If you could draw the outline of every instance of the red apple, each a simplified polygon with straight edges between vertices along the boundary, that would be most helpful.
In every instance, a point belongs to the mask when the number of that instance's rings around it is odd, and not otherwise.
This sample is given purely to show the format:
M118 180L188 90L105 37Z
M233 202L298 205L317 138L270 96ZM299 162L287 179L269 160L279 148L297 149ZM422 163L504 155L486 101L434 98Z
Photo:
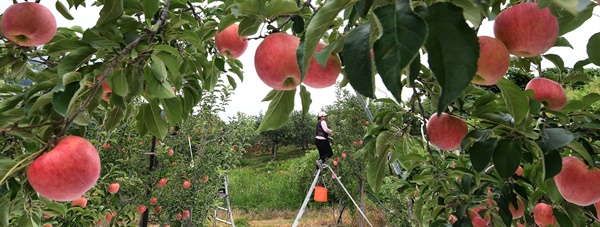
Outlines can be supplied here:
M472 223L473 227L487 227L489 222L489 221L484 220L479 214L478 211L473 210L469 209L468 212L468 216ZM487 217L489 214L485 216ZM485 208L484 206L483 208Z
M558 37L558 31L559 27L557 19L553 16L548 8L538 9L538 4L533 2L523 2L506 9L499 14L495 20L494 25L494 31L495 37L503 42L506 46L509 52L514 55L524 57L534 57L546 53L554 44Z
M52 227L52 224L48 223L49 224L45 224L41 227Z
M109 149L110 148L110 144L108 143L104 143L102 146L103 149Z
M94 185L100 176L100 159L95 147L84 138L76 136L68 136L59 140L55 148L34 160L27 170L28 181L33 188L41 195L49 199L57 201L71 201L80 197Z
M248 41L246 36L240 37L238 33L238 24L233 24L221 31L220 34L218 31L215 35L215 44L219 53L228 57L229 58L237 58L242 55L245 51L248 45Z
M454 150L460 147L461 142L468 133L468 127L464 120L454 116L444 113L443 113L438 117L436 113L432 115L426 125L426 129L428 138L431 144L437 147L442 150Z
M552 207L550 205L543 203L538 203L534 208L534 219L535 223L539 226L549 226L551 225L556 226L556 220L554 216L553 215Z
M567 103L567 97L565 92L562 86L556 82L552 80L546 78L542 78L538 77L531 80L526 86L526 90L530 89L535 91L533 99L542 102L546 108L557 111L561 110Z
M336 81L341 72L341 61L339 57L336 53L331 53L328 58L325 67L322 67L316 60L313 55L311 59L308 70L303 81L302 82L307 86L314 88L324 88L332 86ZM315 48L315 52L317 52L324 49L327 45L323 43L318 43L317 47Z
M157 203L157 198L155 197L150 199L150 204L152 205L156 205Z
M600 201L600 169L594 168L590 169L581 159L572 156L562 158L562 171L554 177L555 182L559 192L565 200L580 206L587 206Z
M111 221L111 220L115 215L114 211L109 211L111 212L107 214L106 213L105 218L107 221Z
M116 194L114 193L118 192L119 188L120 188L120 184L118 183L113 183L109 185L108 190L110 194Z
M191 184L190 182L186 180L185 182L184 180L183 186L186 190L188 188L192 185Z
M514 205L511 203L509 203L509 209L512 215L512 218L515 219L521 218L523 216L525 209L524 210L524 205L521 198L518 196L516 197L517 201L517 208L515 209Z
M369 121L365 121L364 124L365 125L369 125Z
M140 213L144 213L147 209L148 208L144 205L140 205L137 210L139 214Z
M493 85L500 81L507 72L510 64L510 55L505 45L498 39L487 36L479 36L478 38L480 47L480 51L476 76L473 78L472 83L480 85Z
M177 216L177 219L181 219L182 218L182 214L180 213L179 213L175 216Z
M276 90L292 90L300 84L300 74L299 67L296 60L296 49L298 46L300 41L298 37L284 33L274 33L267 36L259 45L256 50L254 60L256 72L261 80L268 86Z
M0 26L2 32L7 39L21 46L35 46L44 44L50 41L54 36L57 30L57 24L54 16L49 9L40 4L31 2L22 2L10 6L4 11Z
M342 153L342 157L345 158L346 158L346 153Z
M154 209L154 213L157 213L161 211L162 210L162 206L159 206Z
M169 149L168 152L169 157L170 156L174 154L174 153L173 149Z
M334 166L337 166L338 164L337 160L336 162L335 160L333 163Z
M112 87L105 81L103 81L101 85L102 87L102 99L107 102L110 102L110 96L112 92Z
M600 201L594 204L594 205L596 209L596 217L599 221L600 219Z
M457 220L456 216L452 215L450 215L448 219L449 222L451 223L455 223L458 219Z
M523 177L524 175L523 169L520 165L515 172L515 174Z
M163 178L161 179L160 179L158 184L158 188L162 188L167 182L167 180Z
M183 218L189 218L190 214L189 210L185 210L181 213L183 213Z
M80 197L76 199L71 202L71 205L74 206L78 206L84 208L87 204L87 199L84 198L84 197Z

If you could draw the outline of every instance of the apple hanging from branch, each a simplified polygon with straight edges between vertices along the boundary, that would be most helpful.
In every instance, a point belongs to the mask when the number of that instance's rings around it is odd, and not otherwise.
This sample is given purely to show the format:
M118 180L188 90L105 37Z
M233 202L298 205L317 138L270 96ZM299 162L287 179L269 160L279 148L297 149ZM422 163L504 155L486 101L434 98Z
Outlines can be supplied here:
M54 16L48 8L38 3L22 2L10 6L4 11L0 25L2 32L7 39L21 46L33 46L42 45L50 41L56 33L57 29L57 24ZM2 4L9 4L6 1Z

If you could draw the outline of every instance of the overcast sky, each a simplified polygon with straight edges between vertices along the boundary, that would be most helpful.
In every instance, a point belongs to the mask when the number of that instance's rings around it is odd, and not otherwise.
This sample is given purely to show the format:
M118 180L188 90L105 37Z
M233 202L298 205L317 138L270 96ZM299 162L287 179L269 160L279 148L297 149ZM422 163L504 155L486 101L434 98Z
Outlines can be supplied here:
M238 86L226 111L220 117L228 117L233 116L238 112L244 112L251 115L256 115L260 112L266 113L269 102L260 102L271 89L262 83L256 74L254 67L254 53L261 40L251 40L245 53L239 59L244 63L244 82L238 81ZM572 67L576 62L587 58L586 49L586 45L590 36L596 33L600 32L600 7L594 8L594 15L580 27L564 36L574 48L560 47L551 48L548 53L558 54L563 57L566 67ZM98 18L99 7L95 7L79 8L79 10L71 9L70 13L76 19L71 21L64 19L55 9L54 5L57 1L42 0L42 4L46 6L54 13L59 27L70 27L76 25L86 28L93 26ZM319 89L314 89L308 88L313 102L309 111L314 114L320 111L325 105L332 104L335 100L335 89L333 86L329 88ZM492 23L486 21L481 27L478 35L483 35L494 36ZM0 0L0 12L3 12L12 3L8 0ZM296 95L296 110L301 110L299 95ZM545 61L543 67L553 67L552 63ZM378 92L379 99L387 95L382 92ZM386 90L382 85L378 85L378 91ZM592 64L585 67L595 67ZM341 74L338 81L342 79ZM66 5L66 1L62 2Z

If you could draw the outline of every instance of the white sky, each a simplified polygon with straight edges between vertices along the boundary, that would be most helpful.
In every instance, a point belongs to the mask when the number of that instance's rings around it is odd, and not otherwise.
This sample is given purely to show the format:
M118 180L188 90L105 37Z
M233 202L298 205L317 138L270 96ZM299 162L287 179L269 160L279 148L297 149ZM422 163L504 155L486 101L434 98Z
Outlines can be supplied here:
M226 111L220 116L225 118L233 116L238 112L244 112L251 115L258 115L259 111L265 113L268 107L269 102L260 102L271 89L262 83L256 74L254 67L254 53L261 40L251 40L245 53L239 59L244 63L244 82L238 81L238 86ZM576 62L587 58L586 49L586 45L590 36L596 33L600 32L600 7L594 8L594 15L580 27L564 36L574 48L560 47L551 48L548 52L561 56L565 62L565 66L572 67ZM70 13L76 19L71 21L65 19L56 11L55 6L56 1L42 0L42 4L46 6L54 13L59 27L70 27L76 25L86 28L93 26L97 20L100 8L96 7L80 7L78 10L70 9ZM325 105L332 104L335 100L335 89L333 86L329 88L319 89L307 89L311 93L312 103L309 112L317 114ZM481 27L478 35L484 35L493 36L493 27L492 23L485 21ZM381 84L381 80L376 76L378 83L378 98L385 97L385 87ZM0 0L0 12L3 12L13 2L8 0ZM300 99L297 94L295 110L301 110ZM543 67L553 67L551 62L545 61ZM596 67L589 65L585 67ZM342 79L341 74L338 81ZM66 1L61 1L66 5Z

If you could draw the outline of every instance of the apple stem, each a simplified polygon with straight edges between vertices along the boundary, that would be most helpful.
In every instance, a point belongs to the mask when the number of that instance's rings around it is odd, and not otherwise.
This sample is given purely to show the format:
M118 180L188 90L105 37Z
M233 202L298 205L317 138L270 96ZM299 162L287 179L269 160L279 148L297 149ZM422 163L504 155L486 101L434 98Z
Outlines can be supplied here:
M90 103L94 96L100 88L106 77L116 66L119 61L125 56L129 55L135 46L145 39L152 40L158 31L164 26L166 19L167 15L169 11L170 0L165 0L161 13L158 19L155 24L148 29L145 33L129 44L114 58L110 64L106 69L100 78L96 83L93 89L88 97L76 112L67 120L65 125L63 129L57 136L58 137L65 135L67 131L70 126L78 116L80 114L85 111L86 107Z

